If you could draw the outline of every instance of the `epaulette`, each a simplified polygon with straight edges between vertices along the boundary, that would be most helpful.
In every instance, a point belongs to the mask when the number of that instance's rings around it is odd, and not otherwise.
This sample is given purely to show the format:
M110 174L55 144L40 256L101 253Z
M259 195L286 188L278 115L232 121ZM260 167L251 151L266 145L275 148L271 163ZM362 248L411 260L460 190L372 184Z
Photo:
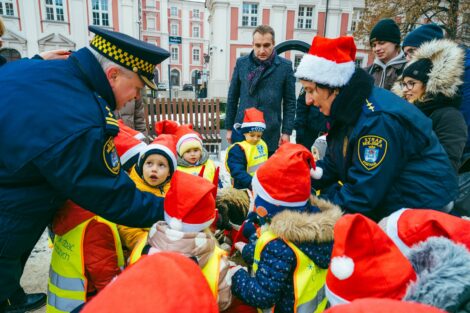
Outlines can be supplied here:
M380 110L380 107L377 105L371 102L367 99L366 100L366 101L364 105L363 104L363 109L364 113L369 114L367 113L372 113L377 111Z
M105 133L111 136L115 136L118 134L119 130L119 126L117 121L113 113L109 107L104 99L99 95L95 93L95 95L97 99L100 104L100 108L102 112L103 116L105 120Z

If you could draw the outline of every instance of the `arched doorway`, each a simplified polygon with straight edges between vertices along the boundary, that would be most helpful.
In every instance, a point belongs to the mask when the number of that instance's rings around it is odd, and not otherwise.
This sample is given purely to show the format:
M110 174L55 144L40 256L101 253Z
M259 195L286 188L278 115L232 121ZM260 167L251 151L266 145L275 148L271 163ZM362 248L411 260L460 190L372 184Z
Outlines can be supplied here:
M174 86L180 86L180 72L176 69L172 69L170 73L171 85Z
M8 62L17 60L21 58L21 54L16 50L11 48L3 48L5 49L0 49L0 55L4 57Z

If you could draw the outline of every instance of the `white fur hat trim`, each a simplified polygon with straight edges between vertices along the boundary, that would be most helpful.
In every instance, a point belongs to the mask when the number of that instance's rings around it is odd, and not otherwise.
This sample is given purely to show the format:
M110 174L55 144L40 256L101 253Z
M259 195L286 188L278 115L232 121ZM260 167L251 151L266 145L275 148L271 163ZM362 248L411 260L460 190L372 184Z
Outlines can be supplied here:
M313 167L310 171L310 174L313 179L317 180L321 179L321 178L323 174L323 169L317 166L316 169L313 169Z
M337 63L328 59L310 54L305 54L296 70L295 77L299 79L303 79L326 85L333 87L341 87L347 84L355 71L355 64L353 61L342 63Z

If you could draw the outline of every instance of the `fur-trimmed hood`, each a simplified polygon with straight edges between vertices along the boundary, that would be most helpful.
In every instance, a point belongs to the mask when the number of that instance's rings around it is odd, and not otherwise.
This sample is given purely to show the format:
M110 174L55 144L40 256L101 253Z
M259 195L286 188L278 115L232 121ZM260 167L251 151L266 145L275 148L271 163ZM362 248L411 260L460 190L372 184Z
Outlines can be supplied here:
M457 96L459 92L459 87L462 83L462 76L464 68L464 61L465 51L459 47L455 42L447 39L440 39L427 42L420 46L413 56L412 60L407 64L405 68L417 61L421 59L430 59L433 65L429 75L429 79L426 85L425 99L432 98L436 95L441 94L449 98ZM402 75L394 84L392 91L399 96L403 98L403 91L399 83L403 79Z
M431 305L442 309L450 313L457 312L468 312L467 309L470 308L470 253L464 245L456 243L444 237L432 237L425 241L415 246L406 254L412 264L418 278L415 282L411 283L404 298L405 301L412 301Z
M337 206L328 201L314 197L312 197L311 204L319 208L321 212L317 213L310 213L286 210L275 215L270 224L270 230L275 234L287 240L297 244L312 242L321 243L329 242L333 241L333 231L336 221L341 217L342 213L341 209Z

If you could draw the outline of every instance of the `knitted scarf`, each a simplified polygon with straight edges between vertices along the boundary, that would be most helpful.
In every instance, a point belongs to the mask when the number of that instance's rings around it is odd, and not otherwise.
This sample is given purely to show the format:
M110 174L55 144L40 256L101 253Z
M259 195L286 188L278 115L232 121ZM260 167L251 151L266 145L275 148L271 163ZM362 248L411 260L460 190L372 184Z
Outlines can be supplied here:
M272 66L274 59L275 58L277 54L275 50L273 50L273 52L270 57L266 60L264 61L260 60L254 55L254 51L251 52L249 57L252 61L256 67L255 67L249 72L247 77L249 86L249 94L252 95L255 91L258 84L266 70L271 66Z

